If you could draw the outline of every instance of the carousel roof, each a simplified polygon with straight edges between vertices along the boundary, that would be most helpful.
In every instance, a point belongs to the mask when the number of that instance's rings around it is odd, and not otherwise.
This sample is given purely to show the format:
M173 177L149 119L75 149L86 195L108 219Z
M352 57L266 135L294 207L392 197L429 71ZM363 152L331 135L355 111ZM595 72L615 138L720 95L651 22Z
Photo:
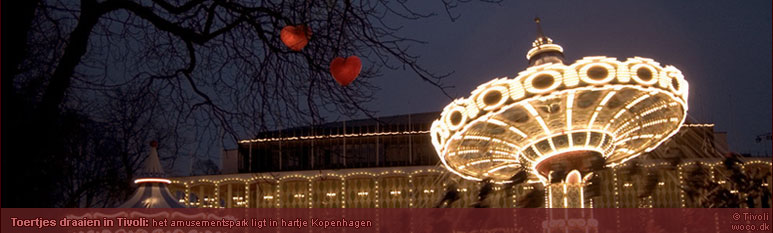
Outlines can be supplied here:
M140 185L132 196L118 208L185 208L185 206L179 203L174 197L168 189L166 185L172 183L167 178L161 166L157 151L157 142L152 142L149 156L142 171L134 181L134 183Z

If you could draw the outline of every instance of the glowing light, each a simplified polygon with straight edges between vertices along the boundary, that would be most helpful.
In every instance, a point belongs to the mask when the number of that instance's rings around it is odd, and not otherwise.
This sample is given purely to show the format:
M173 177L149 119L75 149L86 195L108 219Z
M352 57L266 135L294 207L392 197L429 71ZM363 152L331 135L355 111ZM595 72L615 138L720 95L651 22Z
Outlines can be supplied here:
M463 108L465 109L465 113L468 119L469 118L473 118L477 116L480 112L480 111L475 104L468 104Z
M658 81L658 71L653 67L651 65L640 63L641 64L636 64L631 67L630 71L630 75L633 80L640 84L647 85L653 85L657 83ZM638 69L647 69L650 73L652 77L651 76L649 80L644 80L640 77L638 75Z
M602 106L606 105L606 104L611 98L613 96L616 94L616 91L610 91L602 100L599 105Z
M567 100L566 107L567 105L566 116L566 126L567 130L571 130L572 128L572 108L574 100L574 96L575 94L572 90L567 96Z
M172 183L171 180L162 178L137 178L139 179L135 179L134 182L135 184L144 183L163 183L170 184Z
M448 127L448 129L452 130L456 130L460 129L464 125L467 120L467 115L463 113L465 113L465 109L461 107L455 107L449 112L450 113L445 115L445 122ZM455 118L459 119L457 123L453 123L453 119Z
M536 72L528 77L523 81L523 85L526 90L531 93L538 94L546 93L554 90L559 87L562 83L562 76L559 72L551 70L546 70L544 71ZM550 85L542 88L536 87L533 84L536 78L540 77L549 77L552 79Z
M554 151L556 150L556 148L554 144L552 139L554 138L548 138L547 140L551 149Z
M490 141L491 139L490 137L484 136L471 135L467 135L463 137L466 141L468 139L477 140Z
M493 168L492 169L487 172L489 173L493 173L505 168L516 168L519 166L512 164L508 164L506 165L505 165Z
M618 141L614 144L617 145L624 144L629 141L632 140L647 138L652 138L656 137L656 135L650 134L647 134L643 135L639 135L631 137L618 140L615 141Z
M682 127L713 127L716 125L712 124L683 124Z
M487 110L491 110L496 109L502 106L508 99L509 95L507 87L503 86L494 86L487 89L477 96L476 103L480 109ZM491 104L487 104L485 98L490 94L494 92L498 92L499 100L496 102Z
M642 101L651 96L647 94L645 94L636 99L627 105L625 106L627 107L624 108L629 109ZM617 118L616 116L615 118Z
M587 64L580 69L578 73L581 81L590 84L597 85L609 83L611 81L615 78L615 69L612 65L605 63L600 62L596 63ZM588 76L588 71L592 68L596 67L604 68L606 72L606 76L597 80Z
M486 122L500 126L509 126L506 123L496 119L490 119Z
M630 75L628 67L628 64L625 64L618 66L617 75L617 80L621 83L628 83L630 80Z
M550 128L547 126L543 119L539 116L537 116L536 119L539 123L542 128L545 132L546 134L550 134L551 132Z
M564 71L564 85L567 87L573 87L578 85L580 81L578 74L574 67L567 67Z
M510 98L514 100L518 100L524 97L525 95L525 91L522 84L518 81L511 81L508 87L509 87Z
M568 184L580 184L582 181L581 175L579 171L577 170L573 170L567 175L566 182Z
M641 117L646 116L653 113L653 112L658 111L658 110L667 108L667 105L664 104L646 111L640 115L643 116Z
M526 56L527 60L532 59L530 58L540 52L547 51L552 51L563 52L563 48L560 46L556 44L544 44L538 45L534 44L536 47L533 48L528 51Z
M425 134L431 131L403 131L401 132L389 132L367 133L360 133L342 134L326 135L304 136L292 137L270 138L265 138L244 140L240 140L239 143L244 143L267 142L282 141L305 140L321 139L334 138L341 138L360 137L383 136L402 135L406 135Z
M482 159L484 160L479 160L468 163L464 165L460 165L458 169L462 169L466 167L483 163L502 162L509 162L513 163L517 162L517 160L509 159ZM502 152L505 153L507 152Z
M540 156L535 162L531 163L531 170L533 171L537 171L536 167L542 162L545 160L557 155L559 155L569 151L578 151L582 150L589 151L594 151L598 153L604 155L603 151L597 148L591 147L582 147L576 146L571 148L567 148L560 150L553 151L544 155L540 155ZM547 178L542 176L543 175L537 172L532 173L540 177Z

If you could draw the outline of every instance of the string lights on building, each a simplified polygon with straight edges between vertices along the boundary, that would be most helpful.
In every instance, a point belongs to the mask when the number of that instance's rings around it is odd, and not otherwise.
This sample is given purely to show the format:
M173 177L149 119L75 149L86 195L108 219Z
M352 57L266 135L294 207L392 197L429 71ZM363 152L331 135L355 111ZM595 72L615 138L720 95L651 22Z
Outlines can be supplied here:
M351 181L365 179L374 179L372 186L368 185L356 186L348 185L344 188L343 193L351 193L358 197L373 197L365 200L363 205L378 208L383 207L388 199L397 203L403 201L407 204L402 207L410 207L411 198L418 194L410 193L406 196L404 191L414 190L407 185L409 177L414 178L418 176L438 177L444 172L438 168L425 167L412 170L391 170L379 172L350 171L344 170L325 172L321 174L298 174L298 172L284 172L272 175L241 174L227 175L233 177L205 178L190 177L172 178L171 188L185 193L183 201L188 207L221 208L219 199L232 199L237 196L243 198L236 201L233 207L289 207L291 200L283 200L279 198L286 192L281 189L287 182L301 182L308 187L304 192L290 194L291 198L298 193L298 197L309 198L309 193L321 192L322 196L328 198L335 198L347 196L338 193L319 190L320 181L325 179L336 178L339 185ZM686 178L683 171L687 171L688 167L700 164L708 169L715 169L723 166L722 161L703 160L699 161L687 161L678 165L674 175L678 178L675 185L668 187L668 182L662 181L656 184L660 187L667 187L668 192L678 193L675 200L677 206L687 207L687 198L680 188ZM610 171L610 192L607 197L612 199L610 204L601 206L612 207L635 206L627 200L622 204L618 187L625 187L626 183L632 187L634 183L618 181L618 169L613 167ZM238 194L240 190L252 190L249 186L268 185L265 187L274 187L275 191L268 194L242 195ZM470 201L474 198L477 187L477 182L460 182L457 192L470 194ZM234 196L211 198L207 196L225 188L229 184L239 184L235 188ZM754 166L765 167L773 166L770 161L758 159L744 160L744 167ZM386 187L382 185L384 181L390 179L396 181L405 181L405 186ZM663 200L652 198L647 205L669 206L670 200ZM424 194L433 190L445 190L440 183L421 189L420 194ZM667 162L657 162L651 163L642 163L641 167L648 168L659 166L668 166ZM530 185L523 185L514 190L521 190L527 192L535 188ZM546 187L545 203L549 204L553 200ZM307 203L310 207L325 200L310 199ZM588 207L599 206L598 200L591 199ZM426 203L418 205L414 202L412 207L428 207ZM517 197L514 191L511 197L514 206ZM193 201L192 196L201 197L200 201ZM763 186L769 187L769 181L766 181ZM386 192L386 197L378 194ZM495 186L502 192L501 186ZM353 200L341 200L348 203Z

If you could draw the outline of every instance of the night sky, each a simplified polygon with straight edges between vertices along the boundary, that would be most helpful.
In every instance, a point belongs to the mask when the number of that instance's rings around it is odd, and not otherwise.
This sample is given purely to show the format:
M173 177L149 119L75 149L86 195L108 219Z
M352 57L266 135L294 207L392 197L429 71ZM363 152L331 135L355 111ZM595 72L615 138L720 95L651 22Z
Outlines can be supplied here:
M461 5L452 12L462 16L453 23L446 14L441 1L424 1L415 8L424 12L436 12L438 16L421 20L392 20L393 25L403 26L402 34L428 43L413 46L410 51L421 56L421 63L439 73L455 71L444 83L455 87L448 91L454 98L467 97L478 85L497 77L514 77L528 65L525 55L536 35L533 17L541 17L545 34L564 47L567 64L586 56L601 56L616 57L621 60L636 56L651 58L665 65L673 65L682 71L690 85L688 120L697 123L716 123L715 131L728 132L728 141L732 150L741 153L770 154L771 142L755 143L756 135L771 132L771 87L771 0L751 0L747 1L528 1L511 1L500 4L470 3ZM373 81L382 89L377 94L377 99L368 105L381 116L434 111L439 111L451 101L436 88L423 82L410 71L385 71L384 76Z

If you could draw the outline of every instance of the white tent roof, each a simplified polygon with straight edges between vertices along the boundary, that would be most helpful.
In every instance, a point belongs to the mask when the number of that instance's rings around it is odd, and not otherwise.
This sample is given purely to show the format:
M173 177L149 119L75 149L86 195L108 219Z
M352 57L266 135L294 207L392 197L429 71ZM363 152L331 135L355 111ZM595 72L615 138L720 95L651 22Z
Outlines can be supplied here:
M161 166L157 150L157 143L153 142L151 145L150 153L141 172L133 182L139 184L138 188L129 200L128 200L118 208L185 208L185 206L179 203L177 199L172 195L166 185L170 182L166 179L164 179L166 176Z

